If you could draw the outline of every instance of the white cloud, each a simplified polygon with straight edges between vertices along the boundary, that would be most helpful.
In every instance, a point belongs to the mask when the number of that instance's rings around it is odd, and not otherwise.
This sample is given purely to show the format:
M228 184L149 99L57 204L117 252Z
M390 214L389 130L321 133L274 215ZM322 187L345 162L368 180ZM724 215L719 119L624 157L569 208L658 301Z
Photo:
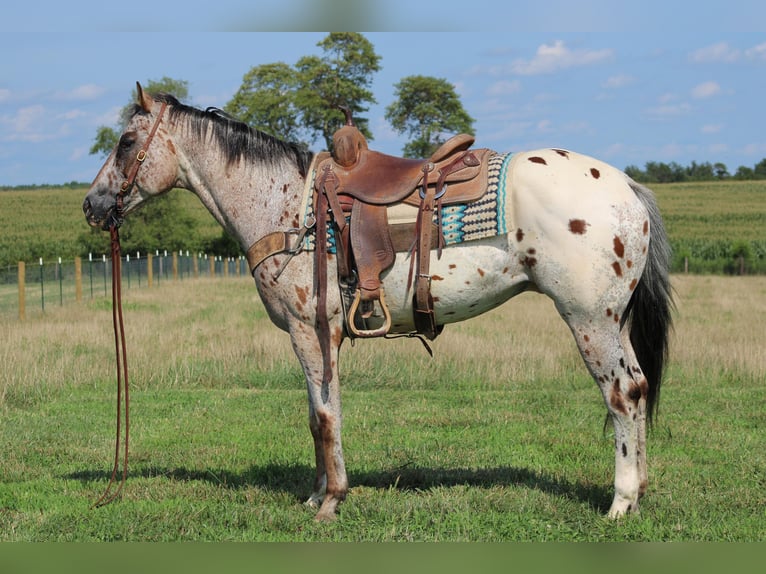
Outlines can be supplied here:
M553 131L553 124L551 120L547 119L544 119L537 122L536 127L537 131L540 132L548 133Z
M690 61L698 63L710 63L733 62L738 60L741 54L739 50L730 46L725 42L721 42L699 49L690 54Z
M487 90L487 95L492 96L502 96L515 94L521 91L521 85L519 81L499 81L489 86Z
M66 92L61 92L56 95L56 98L62 100L90 101L95 100L105 93L105 89L103 87L93 84L85 84Z
M65 120L73 120L82 117L87 115L84 111L77 109L73 109L58 115L57 118Z
M75 147L69 157L69 161L77 161L87 156L89 152L89 148L85 147Z
M602 85L602 87L608 89L616 89L628 86L636 81L634 77L625 74L621 74L608 78Z
M749 49L745 51L745 56L750 59L761 60L766 61L766 43L762 43Z
M647 111L649 115L656 117L674 117L687 114L691 111L691 107L688 103L682 102L677 104L666 103L662 103L659 105L648 109Z
M3 140L11 141L40 142L50 138L45 129L45 123L44 118L46 114L46 109L41 105L35 105L18 109L15 115L11 116L4 116L0 117L0 125L3 125Z
M708 81L698 85L693 88L691 92L692 97L696 99L703 99L711 97L718 95L721 91L720 85L716 82L712 81Z
M539 46L535 55L532 59L515 59L509 66L508 71L521 75L531 75L546 74L569 68L591 65L612 59L613 55L612 50L608 49L596 50L572 50L565 45L563 41L557 40L552 45L544 44Z
M11 91L7 89L4 89L0 88L0 102L3 102L9 100L11 96Z
M701 127L700 131L705 134L715 134L720 133L723 129L723 124L709 124Z

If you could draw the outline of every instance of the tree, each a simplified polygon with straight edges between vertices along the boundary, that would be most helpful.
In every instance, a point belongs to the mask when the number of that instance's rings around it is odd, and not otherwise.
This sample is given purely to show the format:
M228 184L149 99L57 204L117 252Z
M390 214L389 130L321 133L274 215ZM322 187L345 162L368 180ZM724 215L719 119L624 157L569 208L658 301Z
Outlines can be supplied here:
M345 106L351 110L356 127L369 139L373 138L368 126L368 119L360 115L369 110L366 104L377 103L371 90L372 74L380 69L380 56L375 53L373 45L360 33L331 33L317 45L325 51L323 57L309 56L302 58L295 64L300 85L295 95L296 104L302 115L302 122L315 138L323 138L326 149L332 150L332 135L344 122L344 116L338 107Z
M636 166L631 164L624 169L624 173L632 179L636 181L646 181L646 175L641 169Z
M280 62L253 67L244 77L242 85L223 109L249 125L276 137L290 141L301 142L301 128L295 101L295 91L298 85L298 76L295 70L286 64Z
M754 173L751 167L741 165L738 168L734 176L735 179L740 180L750 180L754 179Z
M721 162L716 162L713 166L713 168L716 179L725 179L731 177L725 164Z
M360 33L331 33L317 44L324 52L322 56L306 56L298 60L293 68L281 62L253 67L245 76L242 85L225 109L252 127L286 140L307 145L318 139L322 139L326 149L332 149L332 134L344 123L344 115L337 107L344 106L351 110L356 124L368 139L372 139L367 120L361 115L368 110L368 104L376 102L370 89L373 73L380 69L380 58L369 41Z
M445 79L417 75L403 78L395 87L396 100L386 108L385 117L399 134L407 133L412 139L403 147L403 156L408 157L428 157L445 141L447 134L462 133L474 134L473 127L474 119L465 111L453 86Z
M137 91L134 86L129 102L121 110L119 117L119 125L115 127L102 126L98 128L94 143L88 152L92 155L101 154L104 158L111 153L127 123L130 114L137 100ZM150 80L143 86L144 90L150 93L165 92L173 95L180 100L188 98L188 82L164 77L159 80Z

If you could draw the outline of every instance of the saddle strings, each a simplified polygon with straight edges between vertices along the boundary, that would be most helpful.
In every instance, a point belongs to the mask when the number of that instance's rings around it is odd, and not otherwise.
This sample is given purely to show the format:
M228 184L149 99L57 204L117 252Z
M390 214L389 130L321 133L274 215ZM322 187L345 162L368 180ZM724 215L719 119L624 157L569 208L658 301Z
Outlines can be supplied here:
M112 266L112 314L114 331L117 379L117 403L115 453L113 468L109 482L102 496L91 507L97 508L110 503L120 495L126 482L128 465L129 427L129 399L128 372L121 295L121 250L118 229L118 225L110 225ZM122 397L124 391L124 446L121 481L116 489L112 492L120 465L120 454L123 408Z

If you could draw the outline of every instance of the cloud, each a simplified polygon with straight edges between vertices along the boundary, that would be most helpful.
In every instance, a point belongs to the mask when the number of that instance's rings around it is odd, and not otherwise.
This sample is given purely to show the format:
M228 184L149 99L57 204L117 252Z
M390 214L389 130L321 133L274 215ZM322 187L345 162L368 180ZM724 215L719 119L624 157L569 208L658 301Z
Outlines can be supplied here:
M94 84L86 84L77 87L67 92L62 92L57 94L57 99L65 100L88 101L95 100L105 93L106 90L102 87Z
M766 43L762 43L749 49L745 51L745 56L750 59L766 61Z
M492 96L502 96L515 94L521 91L521 85L519 81L500 81L494 83L487 88L487 95Z
M7 89L4 89L0 88L0 102L3 102L9 100L11 96L11 91Z
M553 73L557 71L577 67L591 65L612 59L613 55L612 50L608 49L596 50L572 50L565 45L563 41L557 40L552 45L544 44L539 46L535 55L532 59L515 59L508 67L509 72L521 75L536 75Z
M632 84L636 81L634 77L624 74L619 74L621 75L616 75L609 78L602 84L602 87L608 89L616 89L620 88L625 87Z
M58 115L56 118L66 120L72 120L88 115L84 111L77 109L73 109Z
M692 62L699 63L711 63L732 62L736 61L740 58L741 54L739 50L730 46L725 42L721 42L699 49L691 53L689 58Z
M721 132L724 128L723 124L709 124L701 127L700 129L701 133L708 134L716 134Z
M38 142L50 139L50 135L45 131L45 121L46 109L41 105L34 105L18 109L15 115L11 116L0 116L0 123L3 127L2 132L4 132L2 139L6 141Z
M696 99L703 99L712 97L719 94L721 91L720 85L716 82L712 81L708 81L698 85L693 88L691 92L692 97Z
M652 116L659 118L664 117L675 117L688 114L691 110L691 107L688 103L682 102L680 103L660 103L660 105L647 109L647 113Z

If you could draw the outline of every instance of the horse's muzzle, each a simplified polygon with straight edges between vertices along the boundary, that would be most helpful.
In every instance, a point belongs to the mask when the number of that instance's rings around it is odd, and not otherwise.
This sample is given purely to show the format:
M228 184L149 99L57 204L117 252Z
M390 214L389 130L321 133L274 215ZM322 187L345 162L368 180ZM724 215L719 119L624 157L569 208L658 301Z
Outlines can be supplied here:
M99 227L103 230L108 230L114 226L118 227L123 223L123 218L118 215L116 205L109 209L103 216L99 216L95 211L90 199L86 198L83 203L82 209L88 224L92 227Z

